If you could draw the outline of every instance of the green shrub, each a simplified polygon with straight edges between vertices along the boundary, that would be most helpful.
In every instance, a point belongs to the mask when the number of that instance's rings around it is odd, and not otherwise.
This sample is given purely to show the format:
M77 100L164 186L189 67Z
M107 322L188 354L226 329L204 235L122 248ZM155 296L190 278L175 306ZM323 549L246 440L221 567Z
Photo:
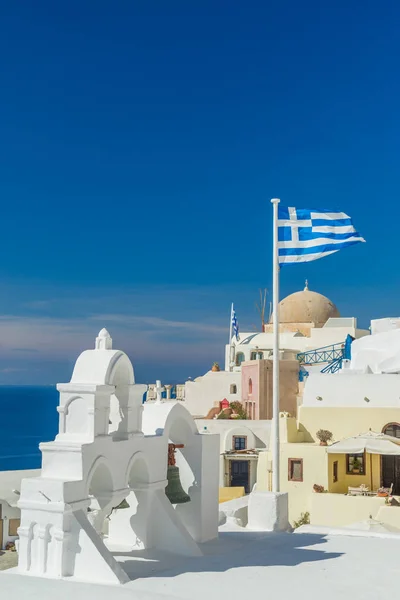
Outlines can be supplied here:
M241 402L237 401L235 401L230 403L230 407L239 417L239 419L243 420L247 420L248 418L247 414Z
M308 512L304 512L306 513L301 513L301 515L298 521L294 521L294 523L293 525L295 529L300 527L304 525L310 524L310 513Z

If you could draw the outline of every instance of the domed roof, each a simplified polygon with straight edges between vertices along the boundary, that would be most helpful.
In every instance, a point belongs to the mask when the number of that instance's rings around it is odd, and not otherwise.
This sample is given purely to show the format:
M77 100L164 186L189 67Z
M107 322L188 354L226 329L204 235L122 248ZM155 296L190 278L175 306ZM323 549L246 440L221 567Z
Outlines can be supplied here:
M309 290L307 280L306 285L303 291L296 292L288 296L279 303L279 319L281 324L286 323L313 323L317 325L322 325L326 323L329 318L336 318L341 316L336 306L326 297L318 293Z

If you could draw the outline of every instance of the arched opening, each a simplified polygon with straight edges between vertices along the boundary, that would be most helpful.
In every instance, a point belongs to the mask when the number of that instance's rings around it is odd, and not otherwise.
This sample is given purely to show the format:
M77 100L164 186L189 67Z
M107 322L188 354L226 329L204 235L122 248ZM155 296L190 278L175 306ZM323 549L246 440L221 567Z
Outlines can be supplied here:
M230 387L230 394L237 394L237 388L236 384L231 384Z
M400 456L387 456L383 455L381 461L381 473L382 487L390 488L393 483L393 494L400 495ZM389 423L383 428L382 432L396 438L400 438L400 423Z
M112 494L113 486L112 478L110 470L107 465L103 462L98 461L98 463L94 465L93 471L89 483L89 495L98 498L103 498Z
M128 464L125 474L126 498L115 507L114 506L109 516L108 525L108 542L111 546L116 545L125 547L131 551L145 549L148 545L152 517L151 513L152 505L149 501L148 490L149 476L149 472L147 463L142 452L136 452L131 458Z
M248 383L248 394L251 395L253 391L253 385L252 380L253 379L249 378Z
M127 435L128 412L129 396L129 386L134 383L134 376L132 364L129 359L125 354L121 353L117 358L114 364L111 365L107 377L108 384L115 386L114 394L111 395L110 400L109 426L108 433L112 435L114 439L125 439Z
M197 504L201 495L202 470L201 461L198 461L198 441L201 439L194 421L183 408L177 405L171 410L165 423L164 434L167 439L169 444L183 445L183 448L176 448L175 453L175 457L176 465L179 470L179 478L182 489L190 498L190 502L175 505L175 509L183 523L190 533L193 534L197 526L192 522L191 515L194 508ZM168 464L167 446L165 459Z
M104 459L100 457L94 464L89 475L88 480L87 494L90 501L90 505L87 510L87 516L89 521L99 534L103 533L104 521L108 513L112 509L113 491L113 481L110 469L104 461Z
M147 464L143 456L139 455L134 455L131 460L128 469L128 474L127 483L128 487L134 490L141 487L149 482L149 474Z
M89 424L87 403L83 397L76 397L71 399L65 407L65 420L64 433L77 436L81 436L89 433Z
M236 357L235 362L236 366L240 366L243 361L244 363L245 357L245 356L243 352L238 352L236 355Z

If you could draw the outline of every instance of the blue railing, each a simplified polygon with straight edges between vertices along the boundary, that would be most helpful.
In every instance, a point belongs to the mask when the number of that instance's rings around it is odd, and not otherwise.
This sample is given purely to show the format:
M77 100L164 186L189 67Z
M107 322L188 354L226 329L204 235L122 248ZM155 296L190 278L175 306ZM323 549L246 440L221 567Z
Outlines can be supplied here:
M304 352L297 354L297 359L301 365L310 365L322 363L326 363L331 362L339 358L343 358L345 343L341 343L335 344Z
M296 354L301 367L299 375L300 382L302 381L308 376L308 372L304 369L304 365L313 365L327 363L325 367L321 371L321 373L335 373L340 370L344 359L351 360L351 345L354 339L351 335L347 335L345 342L335 344Z

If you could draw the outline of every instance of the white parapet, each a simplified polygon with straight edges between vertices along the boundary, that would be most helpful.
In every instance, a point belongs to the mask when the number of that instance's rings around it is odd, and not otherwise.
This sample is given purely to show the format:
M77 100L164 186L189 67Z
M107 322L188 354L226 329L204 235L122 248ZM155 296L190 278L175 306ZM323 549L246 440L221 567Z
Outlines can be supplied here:
M288 517L288 494L262 491L255 491L250 494L248 506L248 524L246 528L261 531L287 531L290 527Z

